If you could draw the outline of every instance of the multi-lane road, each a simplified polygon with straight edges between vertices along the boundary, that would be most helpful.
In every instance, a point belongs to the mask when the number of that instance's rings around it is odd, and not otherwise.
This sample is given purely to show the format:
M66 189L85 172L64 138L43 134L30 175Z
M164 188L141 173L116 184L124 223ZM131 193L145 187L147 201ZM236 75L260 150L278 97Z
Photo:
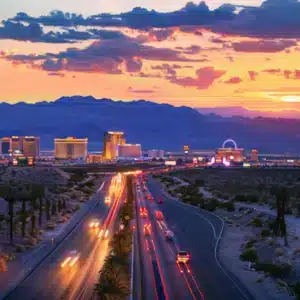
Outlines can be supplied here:
M150 177L148 183L142 183L141 179L137 179L136 190L137 230L138 255L140 259L137 261L141 279L139 284L143 299L202 299L217 300L221 299L240 300L249 300L253 298L236 277L225 269L218 260L217 251L218 242L223 228L222 220L208 212L199 210L164 196L160 185ZM191 255L191 262L182 264L176 264L176 255L179 250L188 251ZM166 230L172 231L174 235L172 240L166 240ZM156 211L162 211L163 218L157 218Z
M110 181L105 183L102 189L98 191L96 196L98 200L92 208L70 233L30 275L26 278L12 291L7 295L5 299L24 299L22 300L37 299L93 299L94 295L94 285L97 280L99 271L108 252L108 246L111 235L114 229L119 208L125 196L125 181L123 176L116 175ZM63 263L73 249L79 253L79 258L73 266ZM90 228L91 221L97 219L100 223L100 228ZM105 202L104 200L106 196L109 201Z

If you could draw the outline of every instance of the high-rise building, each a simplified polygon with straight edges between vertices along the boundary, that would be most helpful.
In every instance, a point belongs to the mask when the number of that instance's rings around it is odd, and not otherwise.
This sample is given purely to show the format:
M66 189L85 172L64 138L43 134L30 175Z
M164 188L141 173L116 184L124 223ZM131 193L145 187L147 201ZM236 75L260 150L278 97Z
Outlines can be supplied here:
M26 157L38 157L40 154L40 137L34 136L12 136L11 139L11 152L16 152L21 153Z
M12 136L11 139L11 148L12 152L16 152L15 151L19 152L23 152L23 141L24 137L20 136Z
M10 137L4 137L0 139L0 154L3 155L8 155L10 153L11 149L11 147L12 141Z
M153 158L157 159L164 158L164 150L158 150L154 149L152 150L148 150L148 156L149 158Z
M24 157L39 157L40 155L40 137L32 136L25 136L22 141L23 143L22 148Z
M254 162L258 162L259 161L258 154L258 150L254 149L252 150L251 151L250 156L250 160Z
M54 140L55 144L55 158L62 159L81 159L79 158L85 159L87 155L87 151L88 139L86 138L78 139L74 137L68 137L66 138L57 138Z
M106 160L115 160L118 155L117 151L118 149L118 145L124 145L126 142L124 132L117 132L109 131L104 133L104 147L103 151L104 157Z
M122 144L122 145L118 145L118 158L123 158L127 159L134 158L141 158L142 156L141 144Z

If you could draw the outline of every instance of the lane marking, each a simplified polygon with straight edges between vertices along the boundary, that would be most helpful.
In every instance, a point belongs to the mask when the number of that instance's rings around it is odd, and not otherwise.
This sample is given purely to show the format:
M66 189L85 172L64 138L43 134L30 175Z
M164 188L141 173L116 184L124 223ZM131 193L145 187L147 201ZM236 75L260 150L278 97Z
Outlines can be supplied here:
M214 250L214 257L217 264L224 274L233 284L239 291L246 300L249 300L249 298L241 288L229 274L227 270L223 267L218 258L217 252L222 235L224 231L224 220L217 215L212 212L204 210L200 208L183 202L177 199L171 198L170 196L163 192L162 194L168 199L172 202L173 201L183 208L191 213L193 211L187 209L185 206L191 207L194 209L199 209L204 212L212 215L219 219L221 221L222 225L220 232L217 238ZM193 212L194 214L195 214L207 221L208 221L213 230L215 239L216 237L216 231L214 225L207 218L196 212Z
M9 296L16 288L22 284L26 283L40 268L44 266L44 265L47 261L64 243L71 235L71 234L75 232L82 223L85 218L95 207L99 201L99 200L94 203L82 217L78 222L74 228L66 235L66 237L61 240L47 255L37 264L35 268L31 268L33 269L31 273L17 284L16 284L14 288L7 293L3 298L5 298ZM101 186L101 190L102 189L106 181L105 180Z

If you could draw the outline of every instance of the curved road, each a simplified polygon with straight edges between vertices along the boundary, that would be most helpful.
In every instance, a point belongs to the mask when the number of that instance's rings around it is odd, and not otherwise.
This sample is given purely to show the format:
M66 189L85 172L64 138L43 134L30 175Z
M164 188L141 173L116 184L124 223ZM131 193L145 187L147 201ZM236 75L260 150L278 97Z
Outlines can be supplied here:
M235 300L248 300L253 299L251 295L247 290L240 282L237 277L224 269L217 257L217 242L223 227L223 221L209 212L192 207L178 201L169 199L163 195L161 185L153 179L149 178L148 187L156 202L159 198L164 199L164 203L159 205L160 210L162 211L169 228L174 232L178 244L181 250L185 250L191 252L191 259L190 268L201 291L205 299L214 300L226 299Z

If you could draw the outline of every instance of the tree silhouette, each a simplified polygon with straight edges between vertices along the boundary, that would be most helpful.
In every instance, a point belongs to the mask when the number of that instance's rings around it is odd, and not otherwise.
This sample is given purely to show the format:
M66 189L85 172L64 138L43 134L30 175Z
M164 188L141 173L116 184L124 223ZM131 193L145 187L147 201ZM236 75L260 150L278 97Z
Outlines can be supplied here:
M286 246L288 245L287 236L286 224L285 219L285 209L286 205L288 202L290 197L288 189L285 187L281 187L277 192L276 197L276 201L277 215L273 230L275 235L278 236L282 236L284 237L284 241Z
M14 236L13 237L14 229L14 205L17 200L17 194L16 187L13 182L8 183L10 184L4 184L0 186L0 195L8 202L9 212L8 211L9 219L9 229L10 243L13 244L13 240Z

